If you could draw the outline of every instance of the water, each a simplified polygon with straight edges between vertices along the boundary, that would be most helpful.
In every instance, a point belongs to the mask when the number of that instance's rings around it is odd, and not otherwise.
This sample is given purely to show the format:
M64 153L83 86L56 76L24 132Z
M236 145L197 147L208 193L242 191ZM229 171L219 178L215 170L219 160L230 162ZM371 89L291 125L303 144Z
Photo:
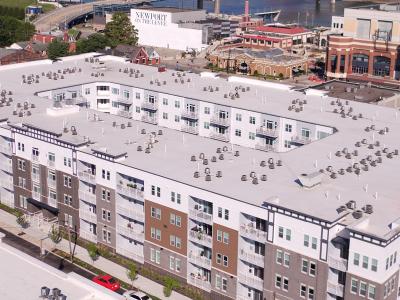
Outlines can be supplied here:
M331 4L329 0L321 0L320 4L316 4L316 0L250 0L250 10L252 13L261 11L281 9L280 22L296 22L299 20L301 24L311 26L323 25L324 26L331 26L331 15L343 15L343 11L345 7L358 6L367 4L367 2L363 3L357 3L345 2L336 0L336 4ZM231 14L243 14L244 8L244 0L221 0L221 12ZM164 0L156 4L158 6L173 6L180 7L191 8L195 7L196 3L196 0ZM205 1L204 4L205 8L209 11L213 11L213 2L209 1Z

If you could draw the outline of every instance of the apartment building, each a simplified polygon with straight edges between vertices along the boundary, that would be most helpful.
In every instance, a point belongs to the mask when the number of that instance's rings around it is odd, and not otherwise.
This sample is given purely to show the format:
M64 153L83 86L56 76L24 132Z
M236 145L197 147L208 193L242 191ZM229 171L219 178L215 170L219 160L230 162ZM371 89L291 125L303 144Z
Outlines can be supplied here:
M352 8L345 8L343 17L332 17L332 24L333 29L341 34L329 36L327 53L326 70L328 78L337 78L358 80L398 85L400 76L399 78L398 48L400 44L400 25L399 20L400 12L397 4L378 4Z
M397 178L393 175L399 166L398 113L393 109L332 98L320 90L297 91L288 86L234 77L223 79L204 73L200 75L172 71L160 72L154 67L130 64L119 57L88 55L69 57L55 63L45 61L0 68L0 102L1 202L47 222L56 222L61 226L68 226L85 240L104 245L114 252L200 289L206 299L397 299L398 287L399 215Z

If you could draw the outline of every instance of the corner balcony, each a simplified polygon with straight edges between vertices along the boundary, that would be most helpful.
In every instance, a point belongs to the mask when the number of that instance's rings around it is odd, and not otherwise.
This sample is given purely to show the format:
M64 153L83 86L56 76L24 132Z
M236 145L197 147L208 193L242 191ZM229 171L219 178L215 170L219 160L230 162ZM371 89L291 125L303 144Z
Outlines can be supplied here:
M127 224L125 225L118 225L117 228L117 233L121 234L129 238L143 243L144 241L144 234L143 230L140 230L136 228L129 228Z
M295 136L291 138L291 142L294 144L301 145L305 145L311 143L312 141L311 137L299 136Z
M345 272L347 271L348 261L347 259L342 258L330 255L328 257L328 266L332 268L340 271Z
M143 102L141 105L141 109L151 111L157 111L158 108L156 103L147 102Z
M260 230L250 226L244 225L242 224L240 227L240 234L245 237L249 239L257 241L263 243L265 243L267 239L267 232Z
M201 289L210 292L211 290L211 284L208 280L196 277L191 274L188 279L188 283Z
M248 249L241 249L239 252L239 258L242 260L261 267L264 267L265 256L252 252Z
M227 118L222 118L218 116L212 116L210 120L210 124L222 127L229 127L230 125L230 120Z
M198 117L198 112L194 112L186 110L185 110L181 112L181 118L184 119L194 120L198 120L199 116Z
M13 173L12 163L11 159L5 159L0 162L0 169L9 173Z
M343 297L344 295L344 285L338 283L334 283L328 280L327 283L327 292L331 294L335 295L339 297Z
M83 180L91 184L95 185L96 183L96 176L90 172L86 170L82 171L78 171L78 175L79 179Z
M138 188L132 187L134 186L129 186L122 184L117 184L117 192L121 194L129 197L133 199L141 200L145 199L143 197L143 191L142 191Z
M125 118L132 118L132 112L121 110L119 111L117 111L117 115Z
M80 199L84 201L92 204L96 204L96 196L95 194L88 191L79 190L78 192L79 196L79 200Z
M141 122L142 120L143 122L152 124L156 125L157 123L157 119L156 117L152 117L147 115L143 115L141 118Z
M97 222L97 216L94 212L90 211L87 209L80 208L79 211L79 216L80 218L92 223L96 224Z
M183 125L181 128L181 131L188 133L197 135L199 132L198 127L191 126L187 125Z
M93 233L89 231L87 231L80 229L80 231L79 236L84 239L91 242L96 243L97 243L97 238L96 234Z
M266 144L262 144L258 143L255 145L255 149L258 150L264 151L266 152L270 152L275 151L275 145Z
M123 203L117 203L116 208L117 213L124 216L128 217L131 219L144 223L145 217L143 210L139 210L139 208L134 206L135 205L130 205ZM129 201L123 200L124 202L128 202ZM121 202L123 201L118 201Z
M189 235L190 240L207 247L211 248L212 242L212 237L204 233L192 230L190 230Z
M228 134L224 134L215 132L211 132L209 136L210 138L224 142L229 142L229 136Z
M206 269L210 270L211 268L211 259L207 258L208 257L198 255L190 252L188 256L188 258L189 262L190 262Z
M238 278L240 282L250 287L252 287L258 290L262 291L263 289L263 279L260 278L249 273L245 273L241 272L238 274Z
M262 126L256 129L256 135L266 137L277 138L279 135L279 130L278 128L274 129L267 128L263 126Z
M207 213L206 212L194 209L190 209L189 212L190 219L191 218L195 220L209 224L212 224L212 215Z
M13 181L11 180L3 179L1 182L1 186L6 189L13 191L14 189Z
M12 146L8 144L2 144L0 147L0 152L1 152L10 156L12 155Z

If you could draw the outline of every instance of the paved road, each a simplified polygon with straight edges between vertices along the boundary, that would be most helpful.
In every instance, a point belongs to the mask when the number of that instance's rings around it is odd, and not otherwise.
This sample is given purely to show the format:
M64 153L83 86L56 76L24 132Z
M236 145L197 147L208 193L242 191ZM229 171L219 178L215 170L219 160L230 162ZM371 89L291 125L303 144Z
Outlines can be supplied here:
M85 14L93 10L93 4L113 4L134 3L138 3L149 2L152 0L100 0L93 2L67 6L67 7L58 8L46 14L42 15L33 22L35 26L38 31L48 31L58 26L60 23L65 22L75 17Z

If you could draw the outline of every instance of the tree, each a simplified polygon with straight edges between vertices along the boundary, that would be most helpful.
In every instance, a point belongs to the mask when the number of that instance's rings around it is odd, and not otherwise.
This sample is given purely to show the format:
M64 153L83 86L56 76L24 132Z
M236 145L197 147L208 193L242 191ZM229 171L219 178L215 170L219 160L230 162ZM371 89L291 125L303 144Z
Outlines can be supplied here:
M97 33L90 35L88 38L84 39L79 39L77 42L77 48L76 52L78 53L82 53L95 52L104 48L109 45L109 41L105 35L98 33Z
M138 279L137 278L137 269L136 264L132 263L130 263L127 270L127 276L131 281L131 286L133 289L133 284L134 280Z
M62 238L61 232L58 227L57 227L53 224L49 232L48 236L50 240L54 243L54 247L56 247L57 244L61 242Z
M25 215L21 213L17 216L16 221L19 226L20 224L21 230L21 234L23 233L23 229L24 229L28 228L29 224L29 222L27 220Z
M164 282L164 287L163 292L165 297L170 297L172 293L172 290L175 289L179 288L179 282L175 279L169 276L165 276L163 280Z
M67 56L68 54L69 47L68 43L61 41L57 39L55 39L48 45L47 54L49 59L54 60L60 57Z
M25 22L19 20L14 17L6 16L0 16L0 47L8 46L16 42L25 41L29 40L35 32L35 28L32 24Z
M99 255L98 249L96 245L92 243L91 243L87 246L87 250L88 254L92 260L93 265L94 263L94 262L98 259Z
M109 41L111 47L115 48L119 44L136 45L138 40L138 32L131 23L127 14L122 12L115 12L112 17L112 21L106 24L105 30L105 34Z

